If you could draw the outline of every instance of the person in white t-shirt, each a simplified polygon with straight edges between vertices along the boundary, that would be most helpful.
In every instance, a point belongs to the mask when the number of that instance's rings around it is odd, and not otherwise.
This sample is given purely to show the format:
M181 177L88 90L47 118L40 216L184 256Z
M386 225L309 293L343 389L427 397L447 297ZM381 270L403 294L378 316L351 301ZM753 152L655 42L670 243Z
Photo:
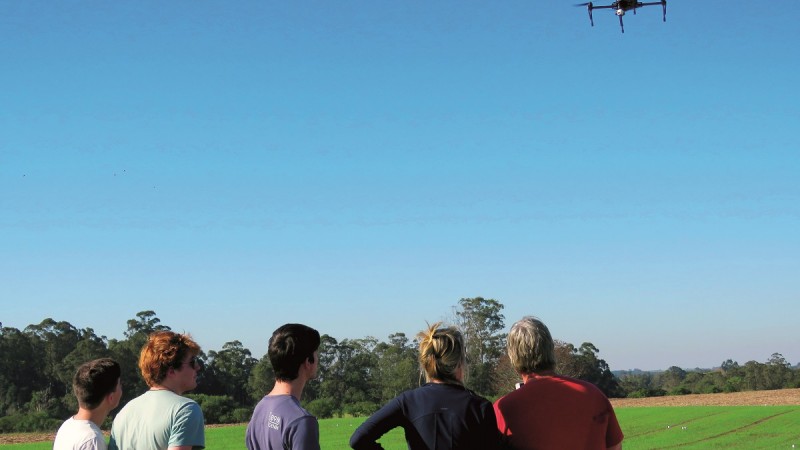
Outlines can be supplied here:
M77 413L65 421L58 430L54 443L53 450L107 450L107 445L100 427L110 411L118 406L122 394L122 390L120 377L121 371L119 364L111 358L101 358L82 364L78 369L73 379L73 391L78 401L79 408Z

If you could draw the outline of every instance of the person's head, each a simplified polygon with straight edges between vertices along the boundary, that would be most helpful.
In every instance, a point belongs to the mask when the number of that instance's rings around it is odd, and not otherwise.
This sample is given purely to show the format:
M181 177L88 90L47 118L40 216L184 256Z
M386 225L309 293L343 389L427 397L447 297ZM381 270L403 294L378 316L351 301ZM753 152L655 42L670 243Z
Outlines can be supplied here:
M80 408L88 410L93 410L97 408L111 395L110 410L118 405L121 395L121 386L120 382L121 368L117 362L109 358L102 358L87 362L79 366L73 378L72 387Z
M509 358L515 370L521 374L528 374L545 371L553 370L556 364L554 342L548 329L544 323L536 317L526 316L512 326L507 338L507 350Z
M268 355L274 371L276 380L287 382L295 380L298 376L299 370L305 361L314 365L316 357L315 353L321 344L321 337L317 330L302 324L285 324L274 331L269 341Z
M429 326L427 330L420 332L417 336L419 343L419 359L420 367L425 376L426 381L439 380L439 381L461 383L466 363L466 350L462 334L454 327L439 328L441 321Z
M162 384L171 372L182 372L187 369L192 371L192 382L187 381L186 386L180 386L185 390L192 390L195 386L188 387L194 380L194 375L200 369L201 364L197 357L201 351L199 345L186 334L178 334L171 331L161 331L150 334L148 341L142 348L139 361L139 367L142 375L148 386L152 387Z

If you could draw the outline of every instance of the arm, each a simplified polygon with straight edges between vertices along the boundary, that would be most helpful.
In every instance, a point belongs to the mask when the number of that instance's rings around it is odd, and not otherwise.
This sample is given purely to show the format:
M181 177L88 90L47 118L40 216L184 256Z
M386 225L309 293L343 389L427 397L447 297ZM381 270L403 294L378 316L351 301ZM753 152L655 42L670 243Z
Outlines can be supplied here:
M319 437L319 427L318 422L315 417L308 415L300 418L291 423L288 430L283 443L287 448L294 450L320 450Z
M351 449L360 450L380 450L384 448L377 442L385 433L398 426L402 425L403 416L399 401L396 397L370 417L361 425L356 430L351 437L350 442Z
M168 450L186 450L201 449L205 448L204 421L202 411L197 403L192 402L186 404L178 410L175 414L169 436Z
M622 444L621 442L616 445L612 447L608 447L608 449L606 450L622 450Z

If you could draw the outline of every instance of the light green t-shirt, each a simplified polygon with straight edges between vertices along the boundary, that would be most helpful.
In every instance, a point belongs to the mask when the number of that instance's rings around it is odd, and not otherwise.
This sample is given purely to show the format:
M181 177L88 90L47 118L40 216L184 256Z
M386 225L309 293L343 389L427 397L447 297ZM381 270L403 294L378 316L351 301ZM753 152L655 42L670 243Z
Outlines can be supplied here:
M195 401L166 390L150 390L126 404L113 421L109 450L163 450L175 446L191 446L196 449L205 448L204 431L204 421L201 409Z

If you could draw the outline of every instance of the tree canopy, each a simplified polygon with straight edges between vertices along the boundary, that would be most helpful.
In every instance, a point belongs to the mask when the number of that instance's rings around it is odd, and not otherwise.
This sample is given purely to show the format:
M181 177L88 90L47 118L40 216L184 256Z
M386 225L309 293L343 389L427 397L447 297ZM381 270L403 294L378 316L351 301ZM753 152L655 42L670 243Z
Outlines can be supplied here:
M22 423L48 428L73 414L77 406L71 390L71 379L78 365L89 360L102 357L114 357L122 366L123 404L148 389L138 371L139 351L151 332L171 329L161 322L154 311L146 310L129 320L120 340L97 336L92 328L79 328L67 322L49 318L21 329L0 326L0 415L5 417L2 431L22 430ZM302 401L307 409L321 418L345 414L368 415L402 392L419 386L422 380L417 361L417 343L402 332L392 332L383 340L373 337L339 340L326 334L321 339L319 376L306 387ZM673 366L662 372L627 372L615 377L594 344L585 341L578 347L566 342L556 341L557 373L593 382L610 397L668 395L800 387L800 374L780 353L773 353L765 363L749 361L741 365L730 359L723 361L719 368L707 371L687 370ZM274 385L274 374L267 354L257 358L237 339L199 356L206 368L200 373L198 387L190 396L200 403L208 422L240 422L248 420L254 406ZM494 299L475 297L460 299L454 309L454 325L460 328L466 340L468 355L467 387L492 400L511 391L518 378L505 355L505 327L502 303Z

